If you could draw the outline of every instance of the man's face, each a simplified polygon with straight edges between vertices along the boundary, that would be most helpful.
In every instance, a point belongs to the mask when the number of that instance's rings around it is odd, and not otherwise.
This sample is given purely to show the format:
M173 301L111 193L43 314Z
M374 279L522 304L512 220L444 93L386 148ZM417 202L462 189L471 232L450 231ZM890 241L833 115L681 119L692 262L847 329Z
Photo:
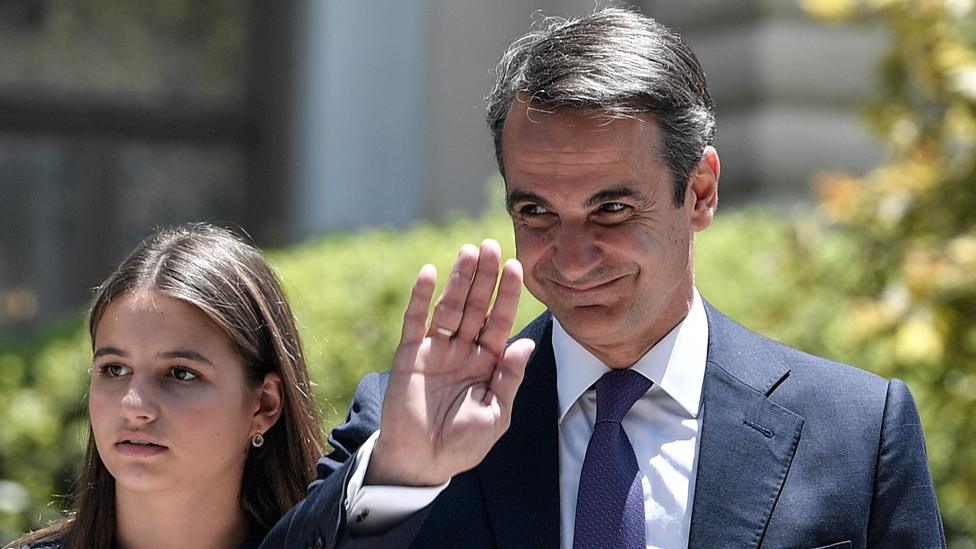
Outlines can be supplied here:
M709 225L717 193L718 160L709 146L705 159L715 156L713 165L705 161L696 169L683 206L673 206L671 172L662 160L660 131L652 116L610 121L586 111L563 109L553 113L527 112L526 103L516 102L508 113L502 139L507 195L514 226L518 257L525 269L525 285L538 299L547 305L568 333L611 367L629 367L688 313L692 297L693 277L693 232ZM710 188L702 182L710 165L715 169ZM702 188L712 196L700 197Z

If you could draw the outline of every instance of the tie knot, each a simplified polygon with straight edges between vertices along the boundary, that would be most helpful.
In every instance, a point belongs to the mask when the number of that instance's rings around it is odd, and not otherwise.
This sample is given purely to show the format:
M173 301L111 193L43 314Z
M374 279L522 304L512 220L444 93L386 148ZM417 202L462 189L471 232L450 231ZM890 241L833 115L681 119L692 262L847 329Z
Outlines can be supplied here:
M636 401L650 389L653 383L648 379L638 372L630 369L612 370L603 375L596 383L597 399L597 422L606 421L620 422Z

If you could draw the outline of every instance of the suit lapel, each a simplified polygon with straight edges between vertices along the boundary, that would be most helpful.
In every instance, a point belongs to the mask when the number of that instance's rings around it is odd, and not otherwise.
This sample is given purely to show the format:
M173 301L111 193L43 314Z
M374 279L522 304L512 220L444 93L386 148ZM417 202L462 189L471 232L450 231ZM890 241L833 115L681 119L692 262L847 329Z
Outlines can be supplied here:
M789 375L789 365L783 364L772 350L774 344L736 324L706 303L709 325L709 344L703 391L702 427L689 547L758 547L792 462L804 419L768 398ZM516 398L511 427L476 469L497 545L501 549L530 547L558 549L560 538L556 372L551 342L552 319L547 311L516 337L527 337L536 341L536 349L527 367L526 376Z
M709 319L709 344L703 391L703 417L689 547L759 547L767 524L788 472L800 437L803 419L768 398L789 374L789 367L779 361L770 342L736 324L710 306L706 306Z
M546 313L528 326L518 337L528 337L536 341L536 349L527 366L525 378L516 398L511 426L477 469L493 531L499 548L515 548L528 547L557 549L559 545L558 435L556 420L558 416L558 399L556 391L556 374L551 342L552 318Z

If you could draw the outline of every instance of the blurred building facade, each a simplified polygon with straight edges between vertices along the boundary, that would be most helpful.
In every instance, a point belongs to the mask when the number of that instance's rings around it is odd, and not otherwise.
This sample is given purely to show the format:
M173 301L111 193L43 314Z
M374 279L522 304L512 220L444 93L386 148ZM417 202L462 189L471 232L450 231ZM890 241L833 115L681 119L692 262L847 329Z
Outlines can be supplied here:
M441 220L455 213L476 214L484 208L489 185L499 185L482 99L491 84L494 65L506 45L541 15L577 15L593 10L593 0L341 2L337 0L213 1L172 0L158 5L107 0L0 0L0 330L27 326L84 305L92 288L152 226L201 219L243 227L263 246L289 244L330 232L377 226L404 227L419 219ZM679 30L703 62L718 108L718 148L723 159L722 198L725 205L759 200L791 203L806 197L810 176L826 168L860 171L876 163L881 154L856 119L857 105L872 94L876 63L886 38L874 28L832 27L807 19L792 2L771 0L646 0L637 3L646 13Z

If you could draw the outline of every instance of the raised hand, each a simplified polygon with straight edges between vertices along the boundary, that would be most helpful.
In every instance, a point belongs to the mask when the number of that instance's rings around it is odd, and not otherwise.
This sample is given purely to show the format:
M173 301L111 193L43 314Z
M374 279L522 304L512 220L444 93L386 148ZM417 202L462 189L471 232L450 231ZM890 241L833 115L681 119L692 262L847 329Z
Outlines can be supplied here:
M436 269L426 264L418 274L404 317L401 339L396 352L381 417L381 430L367 469L366 484L433 486L477 465L508 428L515 394L523 378L526 364L535 344L530 340L519 340L506 347L520 296L522 277L521 265L514 259L507 261L502 270L494 305L491 301L498 275L501 252L497 241L485 240L479 249L467 244L462 248L428 325L428 311L436 283Z

